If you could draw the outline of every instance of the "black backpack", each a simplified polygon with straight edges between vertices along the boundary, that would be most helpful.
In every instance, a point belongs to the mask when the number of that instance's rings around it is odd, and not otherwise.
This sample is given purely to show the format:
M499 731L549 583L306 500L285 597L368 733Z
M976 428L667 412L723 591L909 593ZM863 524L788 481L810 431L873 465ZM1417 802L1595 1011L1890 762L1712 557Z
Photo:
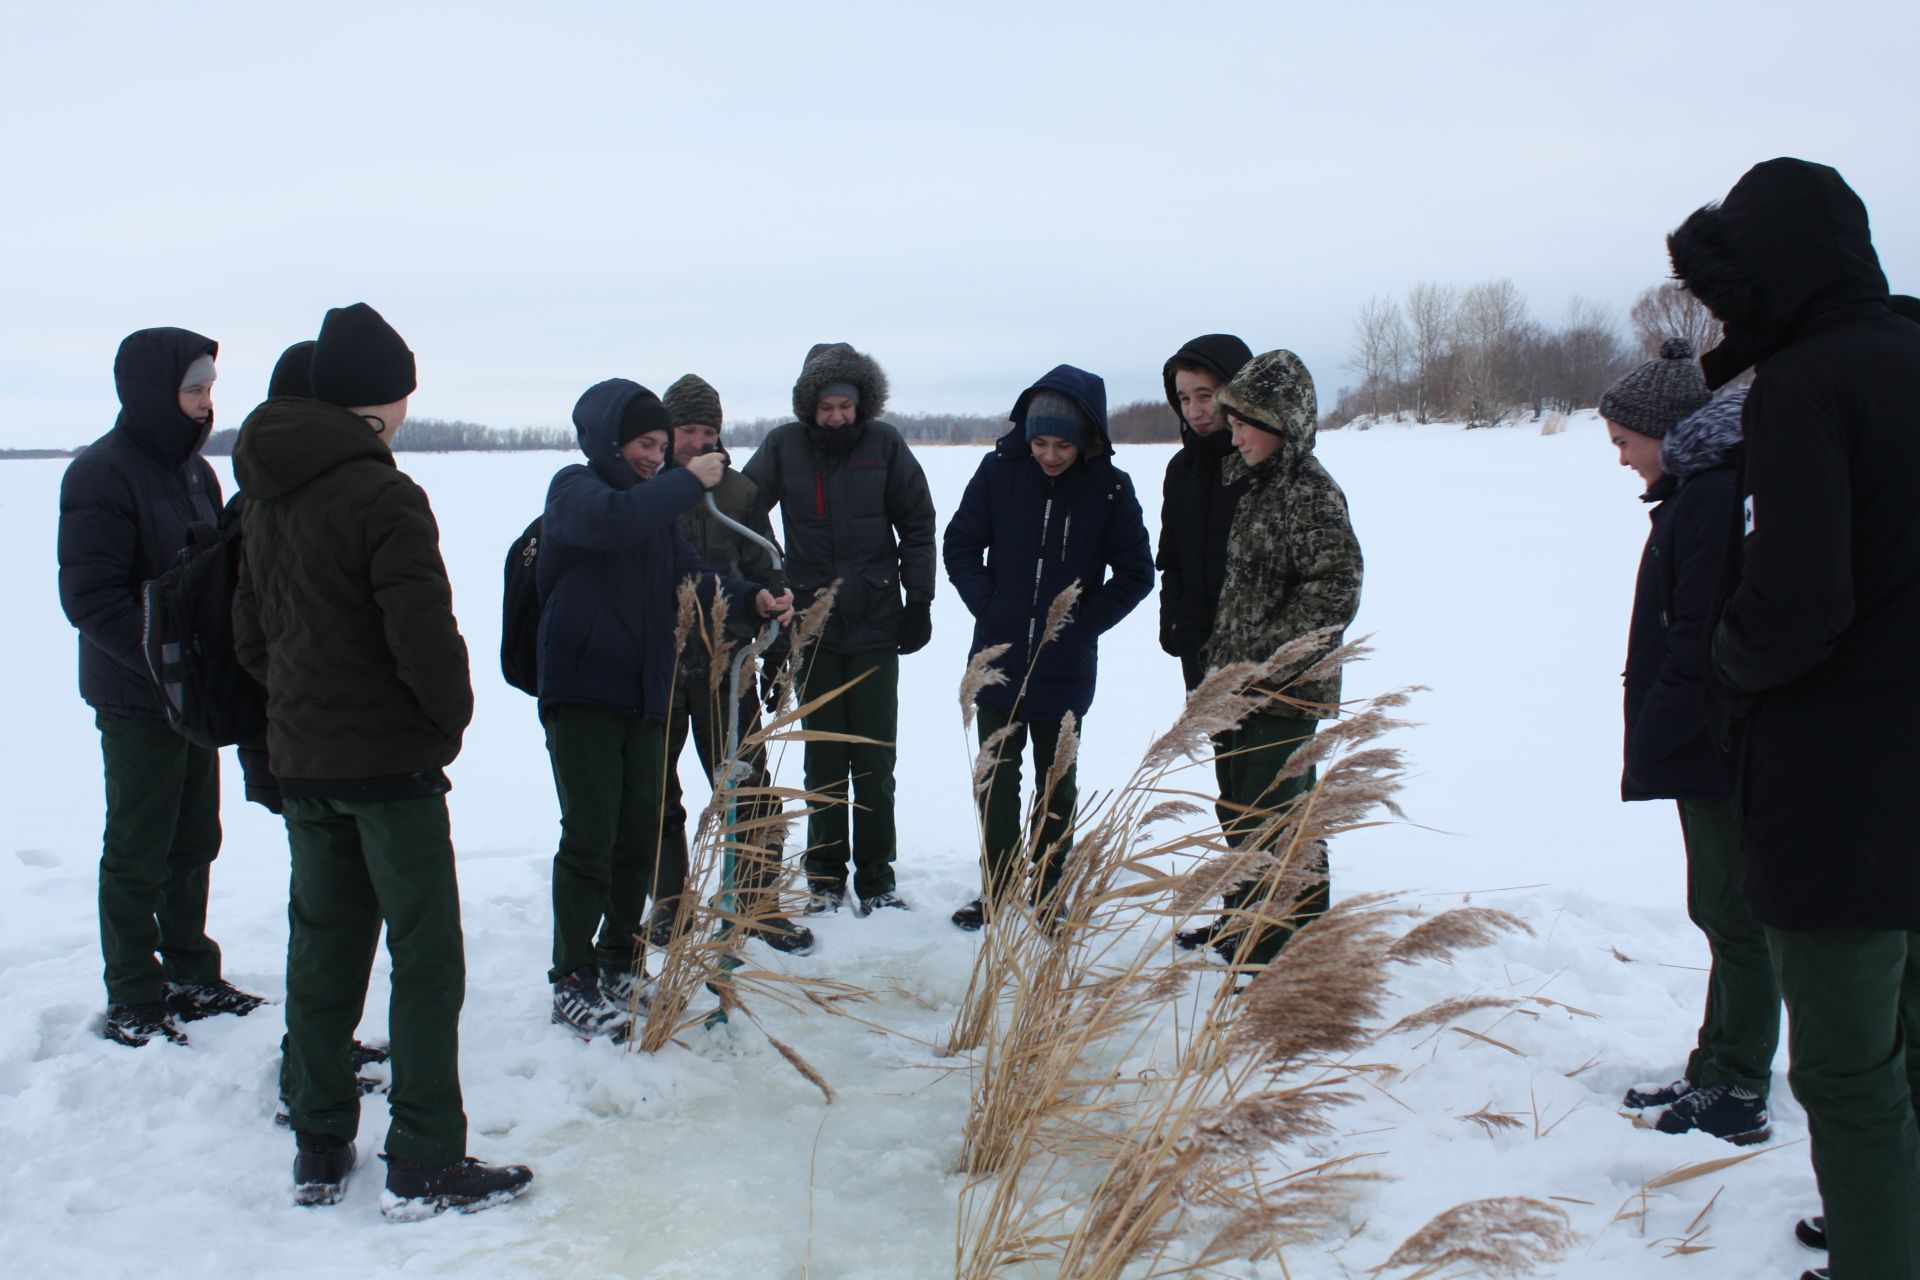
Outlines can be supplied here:
M189 540L165 574L142 584L143 650L151 682L173 728L189 740L208 748L263 741L266 728L266 691L239 663L233 650L232 605L242 557L239 508L235 503L223 511L216 525L198 521L189 527Z
M530 695L538 695L538 666L537 641L542 604L537 587L536 564L540 551L542 517L536 517L513 542L506 557L504 568L500 667L508 684Z

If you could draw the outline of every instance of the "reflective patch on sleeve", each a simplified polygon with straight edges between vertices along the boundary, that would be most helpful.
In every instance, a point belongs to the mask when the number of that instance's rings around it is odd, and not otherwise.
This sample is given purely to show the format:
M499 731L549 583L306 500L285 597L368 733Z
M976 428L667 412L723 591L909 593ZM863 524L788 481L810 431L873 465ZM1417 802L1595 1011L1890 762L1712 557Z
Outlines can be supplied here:
M1744 499L1743 510L1743 535L1751 536L1754 532L1756 527L1754 497L1749 495Z

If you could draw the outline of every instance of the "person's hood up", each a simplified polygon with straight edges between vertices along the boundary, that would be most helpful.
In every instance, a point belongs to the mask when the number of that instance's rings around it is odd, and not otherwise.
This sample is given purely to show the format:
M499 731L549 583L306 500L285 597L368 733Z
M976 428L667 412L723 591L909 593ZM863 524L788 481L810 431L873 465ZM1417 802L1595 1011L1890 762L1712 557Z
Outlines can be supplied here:
M1741 387L1715 400L1684 418L1663 437L1660 456L1663 471L1679 480L1724 464L1743 441L1742 416L1748 388Z
M363 418L343 408L310 398L280 397L267 399L249 414L241 426L233 453L234 476L248 501L266 501L285 495L345 462L368 457L393 466L392 453Z
M858 388L860 394L854 424L862 424L880 417L886 405L889 387L885 373L872 357L857 351L848 342L817 343L809 351L793 390L792 402L796 420L811 426L815 421L815 411L822 389L836 383L848 383Z
M121 407L117 425L155 460L173 469L183 465L203 445L212 429L211 418L205 425L187 416L178 406L181 381L191 364L202 356L217 357L218 344L211 339L181 328L161 327L140 330L128 335L121 343L114 362L114 380Z
M1255 357L1215 394L1216 413L1230 412L1246 422L1262 426L1280 435L1287 445L1283 452L1290 457L1313 451L1317 425L1317 400L1313 381L1303 362L1293 353L1282 348Z
M1012 429L1002 435L995 447L1005 456L1029 456L1031 451L1025 436L1027 411L1034 396L1041 391L1051 391L1067 397L1082 409L1092 426L1093 443L1082 453L1082 459L1110 456L1114 452L1109 432L1104 381L1101 377L1071 365L1062 364L1049 371L1019 395L1010 414Z
M612 378L591 386L577 401L572 416L579 445L590 466L600 478L617 489L628 489L641 482L640 476L620 454L619 431L623 413L630 402L647 391L639 384L625 378Z
M1225 431L1219 427L1208 437L1201 437L1189 427L1180 406L1175 381L1180 363L1197 364L1211 371L1223 386L1232 380L1251 359L1253 354L1247 344L1237 336L1228 334L1206 334L1186 342L1163 366L1163 383L1168 402L1176 414L1183 444L1193 446L1216 438L1225 439Z
M1702 206L1667 238L1676 278L1725 325L1725 339L1700 361L1710 387L1716 389L1771 354L1820 318L1849 304L1888 300L1888 285L1872 244L1866 207L1834 168L1797 159L1780 157L1749 169L1721 203Z

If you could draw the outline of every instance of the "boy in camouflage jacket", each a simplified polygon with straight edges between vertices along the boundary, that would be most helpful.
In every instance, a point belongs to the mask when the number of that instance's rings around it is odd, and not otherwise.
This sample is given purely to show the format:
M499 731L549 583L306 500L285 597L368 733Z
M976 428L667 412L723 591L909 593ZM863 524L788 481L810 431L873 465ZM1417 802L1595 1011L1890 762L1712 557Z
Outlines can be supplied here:
M1363 564L1342 491L1313 453L1317 408L1312 376L1294 353L1280 349L1254 358L1216 396L1216 411L1223 413L1238 455L1222 463L1221 485L1246 484L1233 521L1220 606L1206 650L1207 667L1267 660L1278 648L1319 629L1348 627L1359 606ZM1230 844L1241 848L1268 815L1313 786L1314 770L1281 780L1278 776L1295 750L1313 736L1318 720L1338 714L1340 675L1288 685L1336 640L1274 675L1271 687L1285 689L1289 700L1255 714L1221 739L1222 799L1243 813L1225 832ZM1212 938L1225 956L1256 964L1268 962L1295 930L1327 910L1329 888L1321 865L1321 877L1303 887L1271 878L1242 885L1227 895L1228 915L1212 930L1186 935L1195 942ZM1324 865L1324 847L1312 855Z

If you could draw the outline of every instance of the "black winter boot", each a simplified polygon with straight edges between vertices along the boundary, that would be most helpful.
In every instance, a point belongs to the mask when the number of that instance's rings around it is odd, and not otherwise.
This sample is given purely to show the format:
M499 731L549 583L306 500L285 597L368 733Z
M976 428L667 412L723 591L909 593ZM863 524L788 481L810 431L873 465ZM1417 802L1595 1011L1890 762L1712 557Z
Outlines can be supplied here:
M386 1188L380 1205L383 1215L394 1221L418 1221L451 1208L467 1214L504 1204L525 1192L533 1177L531 1169L523 1165L489 1166L470 1156L458 1163L435 1168L385 1154L381 1155L388 1165Z
M759 939L777 951L794 955L807 955L813 950L815 939L810 929L783 916L768 916L746 930L748 936Z
M1797 1240L1804 1246L1810 1249L1825 1251L1828 1247L1823 1214L1800 1219L1795 1226L1794 1233Z
M315 1206L336 1204L343 1196L346 1182L355 1165L357 1153L353 1143L337 1135L296 1132L297 1153L293 1167L294 1201L296 1205Z
M265 1003L264 998L239 990L223 979L216 979L210 983L168 983L165 1003L181 1021L188 1022L223 1014L244 1016Z
M136 1004L109 1005L101 1034L110 1041L131 1047L143 1046L157 1036L179 1045L188 1045L188 1039L165 1000Z
M983 897L976 898L954 911L950 918L952 924L963 930L971 932L980 930L988 921Z

